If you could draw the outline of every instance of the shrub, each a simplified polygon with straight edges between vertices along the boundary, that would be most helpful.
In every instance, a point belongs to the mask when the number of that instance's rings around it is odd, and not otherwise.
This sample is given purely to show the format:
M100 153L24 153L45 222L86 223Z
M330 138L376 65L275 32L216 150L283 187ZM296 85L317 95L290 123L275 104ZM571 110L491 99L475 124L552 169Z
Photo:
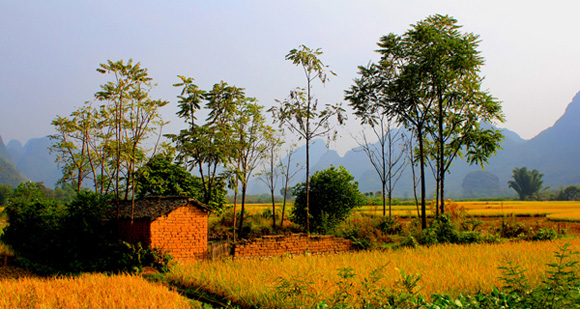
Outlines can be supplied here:
M11 199L6 209L9 224L6 228L2 240L14 250L20 263L35 272L44 274L61 273L75 273L91 271L133 271L141 267L150 266L162 269L171 259L159 250L146 248L139 245L131 245L121 242L113 232L113 222L107 221L107 213L112 206L106 196L87 191L78 192L74 200L66 206L45 196L32 185L23 185Z
M479 232L475 231L468 231L466 232L460 232L458 235L457 243L461 244L465 244L478 243L482 242L482 236Z
M337 224L346 219L353 208L363 205L365 203L365 199L358 189L358 182L354 181L354 177L343 167L336 168L332 166L325 170L314 173L311 177L310 182L310 202L309 209L311 230L317 233L326 234L331 232ZM292 214L293 222L297 223L306 228L306 183L300 183L293 188L293 194L296 198Z
M557 234L555 230L552 228L541 228L532 236L532 240L539 241L549 240L553 240L557 238Z
M377 226L378 229L387 234L392 235L399 235L403 233L403 226L400 221L396 218L392 217L383 217L379 222Z

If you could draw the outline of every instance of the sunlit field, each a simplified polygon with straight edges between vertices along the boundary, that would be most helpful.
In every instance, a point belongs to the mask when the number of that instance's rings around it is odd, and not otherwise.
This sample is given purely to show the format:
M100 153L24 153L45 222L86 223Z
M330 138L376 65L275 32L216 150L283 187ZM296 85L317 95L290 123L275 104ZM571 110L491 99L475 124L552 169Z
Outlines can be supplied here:
M86 274L78 277L38 278L27 276L16 279L0 279L0 308L201 308L201 303L190 301L162 285L149 282L139 276L127 275L108 276L101 274Z
M469 216L488 217L499 217L511 215L520 216L541 216L558 215L566 213L576 213L575 216L580 215L580 201L551 201L547 202L543 201L495 201L491 202L479 201L469 201L467 202L452 202L457 204L457 208L464 208ZM396 216L407 217L417 216L417 207L414 205L394 205L392 208L392 214ZM382 205L376 206L370 205L359 208L358 212L369 213L382 214ZM429 208L428 213L433 213Z
M452 202L458 210L464 208L468 216L485 217L521 216L528 217L546 217L551 220L568 221L580 221L580 201L492 201L488 202L484 201L469 201L465 202ZM392 215L400 217L416 217L418 212L416 205L392 205ZM246 211L251 214L256 214L271 210L271 204L267 203L261 203L257 204L246 204ZM356 209L355 212L371 214L382 215L382 205L367 205ZM281 211L281 203L276 203L276 212ZM286 215L292 207L292 203L287 203ZM433 216L433 211L428 206L428 215ZM240 208L239 202L237 208L238 212ZM230 208L233 204L227 204ZM388 213L388 204L387 206L387 215Z
M501 287L499 267L511 262L528 270L526 274L532 287L539 284L546 269L546 264L554 261L554 251L567 241L560 240L552 242L509 242L501 244L455 245L445 245L388 251L356 252L322 256L301 256L246 260L242 259L193 263L176 266L168 276L169 280L180 286L191 288L201 288L235 301L260 307L290 307L288 296L280 292L284 287L293 289L294 293L291 298L291 303L311 306L322 300L329 300L340 287L339 273L347 271L355 276L348 280L351 285L348 302L355 306L360 303L360 292L365 290L364 285L371 279L373 270L383 277L374 284L382 289L397 290L397 283L404 274L421 276L419 292L426 297L434 293L443 293L451 295L491 291L493 286ZM572 250L580 250L580 240L569 240Z

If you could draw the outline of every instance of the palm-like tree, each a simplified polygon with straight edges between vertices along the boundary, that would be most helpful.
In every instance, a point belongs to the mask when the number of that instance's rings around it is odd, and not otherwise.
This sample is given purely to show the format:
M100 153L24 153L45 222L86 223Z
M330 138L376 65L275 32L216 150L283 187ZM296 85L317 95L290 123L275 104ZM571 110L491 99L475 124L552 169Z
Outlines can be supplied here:
M518 168L517 167L512 170L513 174L512 176L513 180L508 181L508 187L512 188L518 193L520 200L525 200L531 197L539 192L542 187L543 181L542 179L543 175L536 170L529 171L526 167Z

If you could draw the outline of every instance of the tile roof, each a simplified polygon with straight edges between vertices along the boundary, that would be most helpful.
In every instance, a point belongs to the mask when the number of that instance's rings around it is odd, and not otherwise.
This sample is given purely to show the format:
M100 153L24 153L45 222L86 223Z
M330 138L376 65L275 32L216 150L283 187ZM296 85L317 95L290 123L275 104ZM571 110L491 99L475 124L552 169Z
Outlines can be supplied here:
M169 197L163 197L153 196L142 199L136 200L135 199L133 211L133 219L147 219L154 220L157 218L167 214L180 207L188 205L188 203L204 211L209 212L209 207L201 202L185 197L179 197L175 196ZM121 219L131 219L132 205L131 201L121 201L120 204L119 214ZM116 207L113 207L112 212L116 216Z

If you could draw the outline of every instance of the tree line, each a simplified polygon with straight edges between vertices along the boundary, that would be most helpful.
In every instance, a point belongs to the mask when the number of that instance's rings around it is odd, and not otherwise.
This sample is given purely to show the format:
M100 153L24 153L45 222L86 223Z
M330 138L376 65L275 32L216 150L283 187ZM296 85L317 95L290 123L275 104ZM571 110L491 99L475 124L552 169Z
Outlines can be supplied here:
M290 178L290 158L279 167L275 159L284 141L284 132L296 134L306 145L304 197L305 213L303 217L305 230L310 232L310 170L309 147L314 137L336 138L336 125L340 125L348 118L345 109L339 104L320 104L311 89L315 81L325 85L335 73L321 61L322 51L302 45L286 54L286 59L304 71L305 85L291 90L288 96L267 111L255 98L246 96L244 89L222 81L205 90L196 85L193 78L179 75L178 115L183 121L183 128L178 134L162 134L164 123L159 111L170 102L150 97L154 85L145 68L131 60L102 63L97 71L112 77L95 95L95 99L86 103L66 117L59 116L52 122L58 132L51 137L56 141L52 149L57 154L63 170L62 182L76 182L78 190L87 185L100 194L112 194L115 201L159 194L187 194L207 204L218 212L224 206L226 187L234 191L234 220L238 220L237 199L240 193L239 230L243 225L246 195L248 181L263 162L267 165L258 175L270 188L272 199L273 225L276 225L274 187L281 176L285 202ZM445 176L456 157L462 158L473 164L483 165L500 147L503 136L495 128L485 128L480 124L504 121L500 102L481 88L482 79L480 75L484 60L478 49L480 40L477 34L463 32L455 19L449 16L432 15L414 25L402 35L392 33L381 37L376 51L381 57L378 62L359 67L359 75L344 96L362 126L367 126L379 141L380 149L372 148L366 136L360 141L382 182L383 212L386 216L387 201L390 209L393 189L404 165L410 163L416 188L420 188L417 198L423 228L426 228L426 198L425 179L430 168L437 184L436 194L437 214L445 214ZM392 135L394 127L404 127L408 133L405 137ZM406 144L402 153L393 153L393 144L402 142ZM271 113L274 123L268 123L265 112ZM204 119L197 119L202 109L208 116ZM164 135L171 142L160 142Z

